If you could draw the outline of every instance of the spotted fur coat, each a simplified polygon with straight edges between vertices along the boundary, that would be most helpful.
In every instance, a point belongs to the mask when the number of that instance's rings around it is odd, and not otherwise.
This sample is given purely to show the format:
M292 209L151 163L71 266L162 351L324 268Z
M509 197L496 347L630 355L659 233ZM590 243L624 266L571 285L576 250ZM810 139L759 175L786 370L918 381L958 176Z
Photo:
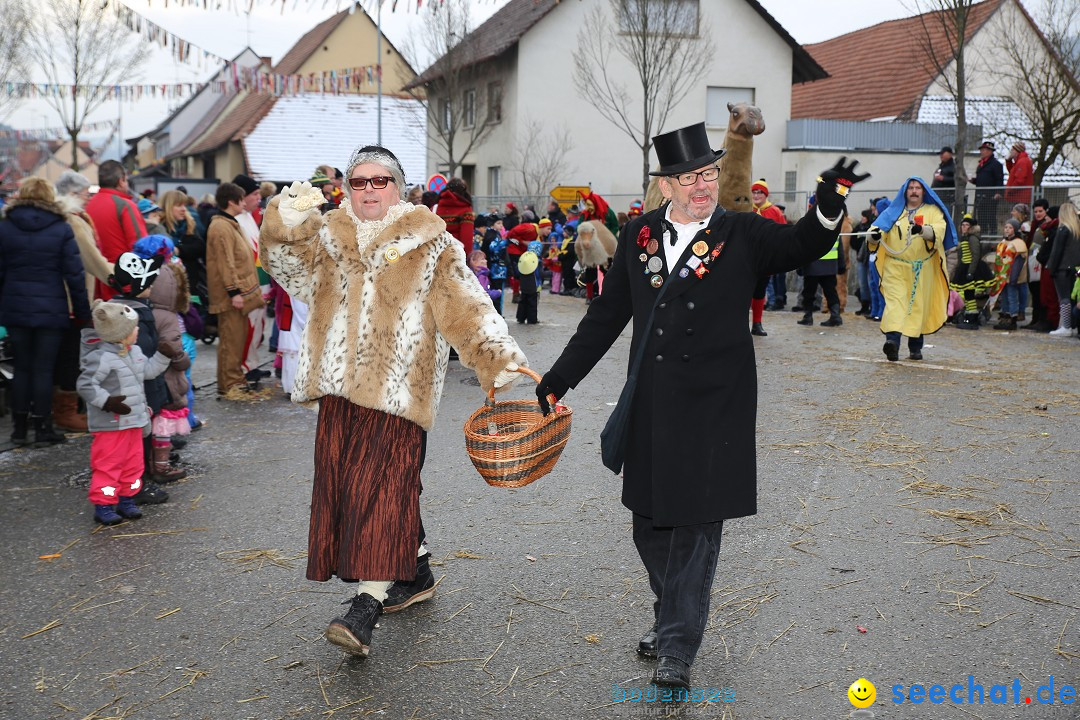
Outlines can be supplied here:
M433 425L445 377L451 344L458 350L461 362L475 372L485 392L492 387L495 376L512 361L525 366L525 357L465 261L463 247L445 231L445 223L424 207L401 203L391 207L383 221L359 222L348 203L324 216L313 209L301 225L289 229L281 222L277 197L267 206L260 234L260 256L264 266L284 289L310 306L301 346L292 400L312 407L324 395L341 396L356 404L404 417L429 430Z

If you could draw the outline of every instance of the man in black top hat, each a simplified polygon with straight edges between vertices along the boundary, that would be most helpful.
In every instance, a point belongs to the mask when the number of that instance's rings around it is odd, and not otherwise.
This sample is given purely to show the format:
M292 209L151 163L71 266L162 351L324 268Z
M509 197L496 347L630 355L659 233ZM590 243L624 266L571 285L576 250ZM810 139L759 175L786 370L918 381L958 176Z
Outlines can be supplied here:
M955 194L955 164L953 148L949 146L943 146L939 154L940 163L933 175L931 186L942 201L951 211Z
M629 222L620 233L616 254L601 295L593 302L563 352L538 386L537 393L544 408L582 381L632 319L634 328L630 357L643 350L636 388L629 402L630 416L623 468L622 503L633 512L633 537L655 595L653 627L639 642L638 653L659 658L654 678L657 683L689 688L689 671L703 637L724 519L756 514L755 422L757 398L754 348L745 317L757 278L797 268L823 255L835 243L848 189L863 178L842 161L819 178L816 209L794 225L781 225L751 213L735 213L718 206L718 160L724 152L711 150L703 122L653 138L659 163L659 186L667 203Z

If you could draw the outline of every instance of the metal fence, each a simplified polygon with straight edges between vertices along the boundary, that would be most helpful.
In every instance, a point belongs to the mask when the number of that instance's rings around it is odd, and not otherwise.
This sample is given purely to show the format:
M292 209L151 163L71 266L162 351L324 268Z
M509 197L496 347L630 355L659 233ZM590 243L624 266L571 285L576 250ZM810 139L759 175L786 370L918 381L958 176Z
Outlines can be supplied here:
M1009 218L1012 207L1019 202L1032 206L1035 199L1045 197L1052 207L1067 201L1080 205L1080 185L1067 186L1005 187L969 189L959 201L965 212L971 212L980 225L984 239L1000 238L1002 225ZM521 212L529 205L535 206L539 217L545 216L551 198L546 196L529 197L510 195L474 196L473 202L476 213L486 213L493 209L501 215L507 202L513 202ZM854 222L858 224L861 211L869 207L874 199L885 197L892 201L899 188L867 189L857 186L848 197L847 208ZM769 198L772 202L782 207L789 221L796 221L806 213L810 191L785 192L776 190ZM611 194L597 190L615 212L627 212L633 200L643 200L643 194ZM954 200L952 188L936 191L947 204L952 204Z

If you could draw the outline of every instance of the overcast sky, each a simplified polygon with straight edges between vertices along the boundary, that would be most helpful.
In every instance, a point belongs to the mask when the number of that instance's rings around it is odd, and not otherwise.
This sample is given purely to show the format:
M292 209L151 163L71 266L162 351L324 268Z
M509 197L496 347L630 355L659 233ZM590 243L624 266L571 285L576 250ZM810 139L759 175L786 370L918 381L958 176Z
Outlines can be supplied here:
M256 0L250 18L237 9L238 5L246 6L249 0L221 0L221 5L229 9L217 12L204 10L199 7L178 7L175 1L165 8L165 0L150 0L150 4L128 1L129 6L181 38L198 44L208 51L229 58L236 56L249 44L259 55L272 57L275 63L307 31L349 3L339 0L287 0L287 9L282 13L280 0ZM911 15L916 0L759 0L762 4L799 43L814 43L883 21ZM91 116L90 122L115 120L122 112L122 131L125 138L135 137L155 127L178 102L144 100L137 103L106 103ZM151 83L200 82L212 75L210 68L173 61L167 52L157 50L138 76L128 82ZM420 22L415 11L415 0L399 0L396 12L390 12L392 0L383 0L382 22L386 36L401 49L410 31ZM42 101L26 101L8 116L5 122L16 128L39 128L60 126L56 112ZM473 0L473 20L478 24L504 5L507 0ZM1025 5L1034 15L1044 0L1025 0ZM373 16L378 5L376 0L364 0L363 4ZM702 0L706 2L731 2L735 0ZM574 28L567 28L568 36L573 36Z

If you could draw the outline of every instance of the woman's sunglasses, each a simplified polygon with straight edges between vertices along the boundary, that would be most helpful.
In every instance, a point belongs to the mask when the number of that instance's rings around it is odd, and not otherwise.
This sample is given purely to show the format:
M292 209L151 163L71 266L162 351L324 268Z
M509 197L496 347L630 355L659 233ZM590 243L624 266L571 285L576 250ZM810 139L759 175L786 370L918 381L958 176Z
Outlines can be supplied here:
M388 183L393 181L393 177L389 176L377 176L369 178L349 178L348 183L351 188L355 190L364 190L369 182L373 189L383 189L387 187Z

